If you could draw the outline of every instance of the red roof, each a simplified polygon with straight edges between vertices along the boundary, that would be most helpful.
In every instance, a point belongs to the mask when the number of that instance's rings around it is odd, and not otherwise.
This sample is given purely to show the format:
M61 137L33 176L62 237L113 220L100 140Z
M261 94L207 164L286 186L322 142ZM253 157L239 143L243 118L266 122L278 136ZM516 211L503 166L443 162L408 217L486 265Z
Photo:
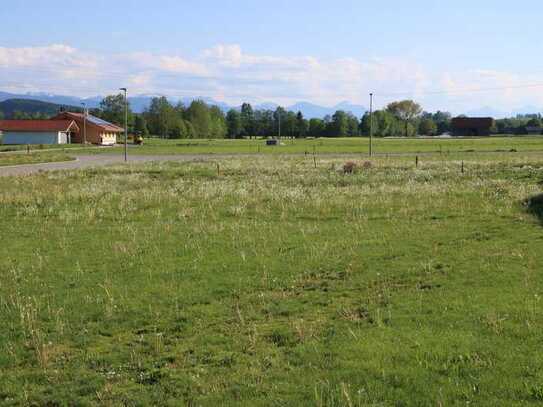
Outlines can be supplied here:
M71 131L78 132L79 128L74 120L0 120L0 131L25 132L64 132Z
M86 119L86 125L96 127L104 131L117 133L124 132L124 129L116 125L91 115L87 114ZM51 119L71 119L76 120L80 127L84 127L84 119L85 117L83 113L67 112L61 112L56 116Z

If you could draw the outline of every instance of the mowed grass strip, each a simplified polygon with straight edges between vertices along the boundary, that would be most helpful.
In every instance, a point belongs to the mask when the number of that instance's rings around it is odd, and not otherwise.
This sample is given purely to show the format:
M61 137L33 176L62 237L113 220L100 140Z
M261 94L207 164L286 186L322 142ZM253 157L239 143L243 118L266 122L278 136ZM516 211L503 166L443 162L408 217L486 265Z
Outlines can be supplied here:
M341 170L345 160L319 158L316 165L311 157L268 157L225 159L216 162L158 163L0 179L0 319L0 403L7 405L280 405L335 406L392 405L536 405L543 400L542 303L543 232L539 209L527 206L525 199L539 195L543 178L543 158L496 155L467 159L463 175L460 160L434 159L421 161L417 169L410 158L376 159L371 167L346 176Z
M136 146L131 151L135 154L281 154L364 154L368 153L369 141L367 137L354 137L350 138L284 139L279 146L267 146L264 139L222 139L218 140L198 139L169 139L149 138L145 139L143 146ZM440 154L494 152L502 153L529 152L543 152L543 138L539 136L522 136L510 137L502 137L433 139L411 138L406 139L398 138L385 138L375 137L373 143L375 153L380 155L393 154L418 154L436 153ZM121 153L121 147L96 150L88 150L89 153Z
M56 162L69 161L74 159L66 154L62 152L49 152L39 153L33 152L28 154L24 153L0 153L0 167L5 166L9 166L31 164L45 163L50 162Z

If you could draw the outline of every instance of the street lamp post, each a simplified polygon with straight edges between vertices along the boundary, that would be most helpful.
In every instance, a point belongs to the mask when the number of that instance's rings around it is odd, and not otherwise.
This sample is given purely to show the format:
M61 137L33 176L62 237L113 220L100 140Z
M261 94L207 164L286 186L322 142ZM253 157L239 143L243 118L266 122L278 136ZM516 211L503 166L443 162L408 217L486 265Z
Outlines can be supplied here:
M373 144L372 146L373 138L373 93L370 93L370 125L369 144L369 156L372 157L373 155Z
M279 109L278 114L278 138L281 139L281 112Z
M84 125L83 135L82 142L83 140L83 145L86 146L86 130L87 114L86 103L81 103L81 104L83 107Z
M128 129L128 107L127 92L127 88L120 88L121 91L124 91L125 105L125 127L124 148L124 159L126 163L128 161L127 157L128 157L127 149Z

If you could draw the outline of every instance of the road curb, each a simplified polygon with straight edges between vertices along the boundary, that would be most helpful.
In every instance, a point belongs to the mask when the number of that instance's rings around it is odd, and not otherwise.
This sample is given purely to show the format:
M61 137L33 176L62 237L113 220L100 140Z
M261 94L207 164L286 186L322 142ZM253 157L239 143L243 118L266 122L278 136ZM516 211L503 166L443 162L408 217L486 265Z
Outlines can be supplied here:
M77 157L72 160L57 161L51 162L42 162L38 163L20 164L16 165L2 166L0 164L0 173L2 169L11 168L17 168L33 166L40 165L56 164L69 163L81 161Z

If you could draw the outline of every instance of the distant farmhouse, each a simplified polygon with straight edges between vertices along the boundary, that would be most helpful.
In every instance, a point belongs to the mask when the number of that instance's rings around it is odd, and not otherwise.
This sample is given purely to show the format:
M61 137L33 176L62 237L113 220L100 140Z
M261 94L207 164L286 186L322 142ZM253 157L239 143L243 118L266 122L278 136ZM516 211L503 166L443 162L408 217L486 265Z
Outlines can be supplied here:
M117 134L124 132L124 129L91 115L85 115L81 113L62 112L48 120L0 120L0 131L2 144L60 144L81 143L85 142L98 145L115 145Z
M493 118L477 118L457 117L453 118L451 123L453 136L460 137L474 137L489 136L491 133L491 129L494 127L495 123Z
M0 131L2 134L2 144L69 144L74 134L77 134L80 130L74 120L0 120Z
M84 139L88 143L100 145L115 145L117 134L123 133L125 129L91 115L87 115L85 121L85 115L82 113L62 112L52 118L52 120L74 120L82 131L76 134L72 142L77 143L83 143Z

